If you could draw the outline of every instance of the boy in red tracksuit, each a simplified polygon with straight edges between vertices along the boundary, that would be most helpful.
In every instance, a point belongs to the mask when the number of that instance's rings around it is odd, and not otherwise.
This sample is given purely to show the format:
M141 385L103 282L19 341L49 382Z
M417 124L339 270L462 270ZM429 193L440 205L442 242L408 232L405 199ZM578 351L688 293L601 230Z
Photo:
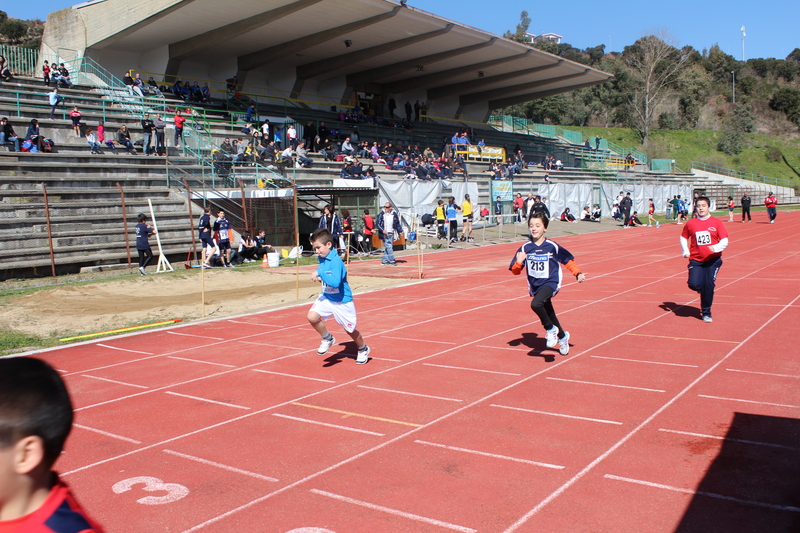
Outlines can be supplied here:
M765 199L765 204L767 208L770 224L774 224L775 220L777 216L777 209L778 201L774 194L770 191L768 195Z
M688 221L684 227L680 239L683 257L690 259L688 267L689 274L688 279L689 288L699 293L701 298L701 310L703 323L712 323L711 306L713 302L716 276L722 264L721 254L728 244L728 233L721 220L709 215L710 201L706 196L701 196L696 199L697 217Z

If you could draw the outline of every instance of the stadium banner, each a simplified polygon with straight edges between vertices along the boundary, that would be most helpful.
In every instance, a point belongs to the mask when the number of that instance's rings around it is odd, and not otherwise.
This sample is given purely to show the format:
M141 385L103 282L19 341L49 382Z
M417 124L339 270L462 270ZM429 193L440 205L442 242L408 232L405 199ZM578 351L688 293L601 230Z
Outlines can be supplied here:
M491 180L491 198L493 202L499 196L502 202L513 201L513 181L509 180Z
M467 159L487 159L492 160L499 159L505 162L506 156L505 149L501 147L495 147L472 145L459 145L457 152ZM466 146L466 150L461 149Z

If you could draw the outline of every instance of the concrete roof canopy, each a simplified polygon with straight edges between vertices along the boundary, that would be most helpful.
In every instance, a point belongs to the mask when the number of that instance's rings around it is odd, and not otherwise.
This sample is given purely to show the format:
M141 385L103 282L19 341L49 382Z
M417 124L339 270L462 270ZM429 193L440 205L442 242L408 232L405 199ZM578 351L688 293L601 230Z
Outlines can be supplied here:
M135 5L125 0L96 0L49 14L42 50L72 49L93 59L114 73L131 69L185 79L223 80L236 74L244 85L285 92L285 96L313 95L344 102L356 91L396 97L398 101L419 100L427 102L428 109L449 114L483 117L492 109L606 82L612 75L391 0L238 0L234 4L217 0L153 0Z

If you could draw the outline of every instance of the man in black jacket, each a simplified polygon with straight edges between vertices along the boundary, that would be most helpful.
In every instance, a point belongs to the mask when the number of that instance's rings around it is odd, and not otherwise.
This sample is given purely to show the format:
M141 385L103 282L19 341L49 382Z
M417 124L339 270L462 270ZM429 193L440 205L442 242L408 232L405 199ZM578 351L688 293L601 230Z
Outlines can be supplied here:
M745 223L745 217L747 218L747 222L752 222L750 213L751 201L750 197L745 193L741 199L742 217L742 223Z
M619 205L620 209L623 213L624 219L623 227L628 227L630 220L630 216L632 205L633 203L629 191L625 197L621 200Z
M154 127L153 121L149 118L149 114L145 112L144 117L141 121L143 132L143 148L145 155L151 155L151 144Z

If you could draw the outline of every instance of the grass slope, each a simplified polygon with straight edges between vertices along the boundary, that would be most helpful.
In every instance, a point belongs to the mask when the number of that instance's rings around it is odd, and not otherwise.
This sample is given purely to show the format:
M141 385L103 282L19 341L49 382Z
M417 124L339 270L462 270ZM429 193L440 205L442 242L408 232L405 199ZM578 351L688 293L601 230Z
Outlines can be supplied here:
M777 148L795 168L800 169L800 137L780 136L772 136L757 134L745 134L747 146L743 152L732 157L717 151L717 144L723 133L719 131L705 130L652 130L651 137L646 147L642 146L635 131L627 128L569 127L567 129L580 131L589 136L599 135L620 146L638 149L652 158L674 159L678 168L688 172L692 162L697 161L722 167L794 181L796 187L800 186L800 178L780 159L773 161L768 156L769 148Z

